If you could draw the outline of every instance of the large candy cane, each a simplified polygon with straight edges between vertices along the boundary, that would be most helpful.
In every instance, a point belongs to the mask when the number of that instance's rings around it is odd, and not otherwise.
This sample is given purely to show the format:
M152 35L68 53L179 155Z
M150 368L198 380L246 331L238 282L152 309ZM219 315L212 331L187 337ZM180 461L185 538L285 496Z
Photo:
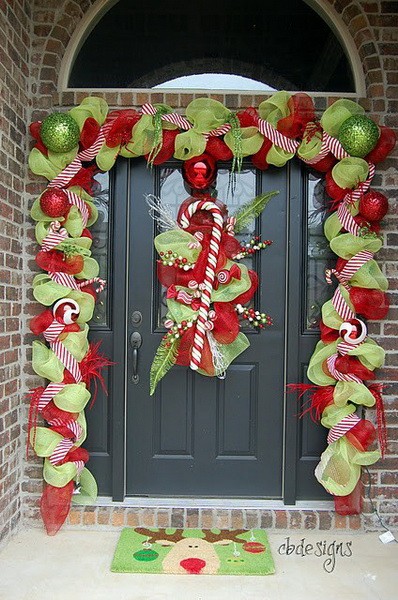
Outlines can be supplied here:
M189 227L191 218L195 212L202 210L208 211L212 214L214 222L211 234L208 258L206 266L198 318L196 324L193 345L191 353L190 368L196 370L199 368L206 332L205 324L208 319L209 310L213 285L218 258L221 238L223 227L223 218L220 210L214 202L205 200L196 201L189 205L180 218L180 224L183 229Z

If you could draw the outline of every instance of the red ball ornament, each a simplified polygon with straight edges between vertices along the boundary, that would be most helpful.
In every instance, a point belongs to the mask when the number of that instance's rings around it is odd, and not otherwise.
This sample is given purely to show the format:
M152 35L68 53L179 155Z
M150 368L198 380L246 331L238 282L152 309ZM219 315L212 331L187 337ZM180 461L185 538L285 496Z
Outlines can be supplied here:
M264 544L263 544L259 542L252 541L254 542L245 542L243 545L243 550L249 553L257 554L260 553L265 552L266 548Z
M48 216L52 218L60 217L64 216L69 208L69 203L67 195L63 190L56 188L50 188L45 190L40 198L40 207L43 212Z
M381 193L376 191L370 190L361 197L359 204L359 212L363 218L370 222L380 221L384 217L388 211L388 200L386 196Z

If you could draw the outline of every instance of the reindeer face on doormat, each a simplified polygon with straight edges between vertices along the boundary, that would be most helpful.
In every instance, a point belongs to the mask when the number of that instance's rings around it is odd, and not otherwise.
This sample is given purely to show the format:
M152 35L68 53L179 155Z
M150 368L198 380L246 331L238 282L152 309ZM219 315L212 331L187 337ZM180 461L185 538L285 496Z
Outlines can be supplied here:
M111 568L112 572L125 572L206 575L214 574L231 575L267 575L275 572L266 532L262 530L227 530L171 529L125 528L122 532L116 549Z

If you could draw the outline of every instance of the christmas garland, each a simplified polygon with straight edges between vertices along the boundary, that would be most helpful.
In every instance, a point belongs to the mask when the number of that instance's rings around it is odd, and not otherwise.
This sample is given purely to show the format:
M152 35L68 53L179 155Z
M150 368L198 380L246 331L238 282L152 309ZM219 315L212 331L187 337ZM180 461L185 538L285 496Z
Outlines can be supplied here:
M374 370L383 364L384 350L368 336L364 322L357 317L383 319L388 311L387 282L373 257L382 246L378 225L389 207L385 196L369 189L377 164L387 156L396 142L392 130L375 124L358 104L348 100L337 100L317 121L312 100L307 94L279 92L258 106L234 113L215 100L200 98L188 104L184 117L165 105L144 105L139 112L134 109L109 111L105 101L91 96L67 113L54 113L29 128L36 141L28 159L31 171L48 179L48 186L34 203L30 214L36 222L36 238L41 247L35 260L43 271L33 279L34 298L47 308L30 322L33 333L45 339L33 343L33 369L50 383L31 392L30 441L37 455L43 457L45 486L40 507L48 533L55 534L67 516L71 502L93 502L96 496L96 483L85 465L89 453L80 447L86 436L84 409L90 397L89 383L108 362L86 341L96 296L106 283L98 277L98 265L91 255L90 227L98 217L92 196L95 173L111 169L118 156L131 157L145 156L149 166L160 164L173 157L183 161L183 175L193 195L182 207L175 226L156 237L155 244L159 254L159 279L168 288L168 333L162 341L151 371L151 390L176 361L208 375L222 375L231 360L246 348L248 339L239 331L238 314L263 327L271 321L265 314L243 306L252 298L257 284L256 275L234 262L256 247L257 251L269 243L254 240L242 249L234 236L237 226L261 212L269 198L258 197L231 220L222 205L209 196L209 188L215 176L217 161L232 161L233 171L238 174L244 157L249 157L256 168L281 167L295 155L315 170L324 173L332 212L325 224L325 235L338 259L336 267L326 274L328 283L335 277L339 283L332 297L322 308L321 337L308 366L308 377L314 386L299 385L300 391L311 390L310 410L329 431L327 447L315 472L319 481L336 499L336 510L353 512L362 466L376 462L380 452L367 450L377 434L372 424L359 416L361 406L377 406L381 452L385 449L385 433L380 386L364 384L375 378ZM47 427L35 426L38 413L46 421ZM154 212L162 208L151 205Z

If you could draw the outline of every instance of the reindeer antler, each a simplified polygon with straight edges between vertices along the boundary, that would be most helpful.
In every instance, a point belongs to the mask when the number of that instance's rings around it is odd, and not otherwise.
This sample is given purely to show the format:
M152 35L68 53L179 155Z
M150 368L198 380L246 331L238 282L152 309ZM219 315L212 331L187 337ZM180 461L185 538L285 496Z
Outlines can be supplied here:
M159 529L156 531L151 531L150 529L141 527L134 530L141 535L147 536L149 542L154 543L159 540L169 540L175 542L179 541L183 539L182 532L183 534L183 529L178 529L172 534L166 533L166 529Z
M236 537L239 535L248 532L244 529L236 529L234 530L220 530L220 533L216 534L209 530L204 530L205 536L203 539L211 543L213 543L222 540L230 540L231 542L242 543L245 541Z

